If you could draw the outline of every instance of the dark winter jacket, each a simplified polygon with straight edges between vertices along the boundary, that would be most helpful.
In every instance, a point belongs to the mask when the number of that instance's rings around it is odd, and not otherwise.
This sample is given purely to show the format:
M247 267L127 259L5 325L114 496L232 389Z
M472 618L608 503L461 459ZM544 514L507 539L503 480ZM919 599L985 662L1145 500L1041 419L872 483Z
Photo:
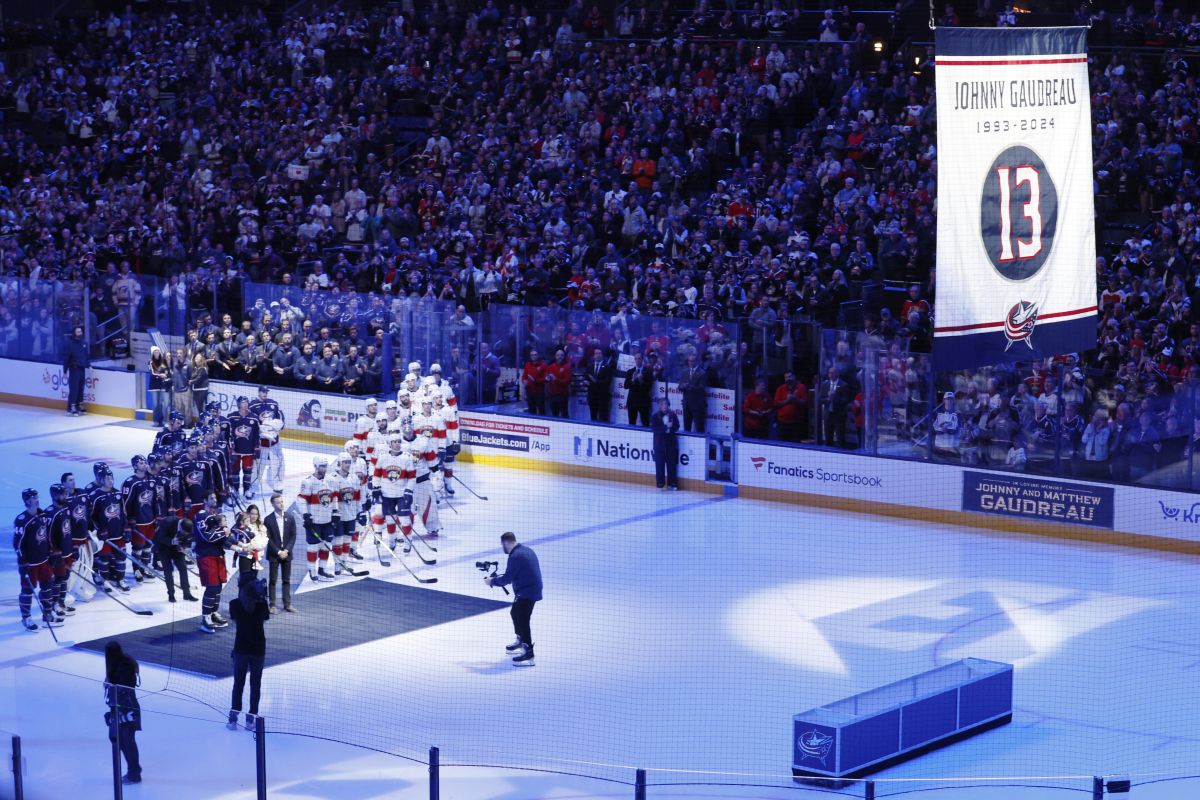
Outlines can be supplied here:
M81 339L77 339L72 335L66 337L63 349L64 369L87 368L90 364L87 346L85 342Z
M509 554L505 573L494 579L494 585L501 586L512 585L516 599L524 599L538 601L542 600L543 584L538 558L532 549L518 543Z

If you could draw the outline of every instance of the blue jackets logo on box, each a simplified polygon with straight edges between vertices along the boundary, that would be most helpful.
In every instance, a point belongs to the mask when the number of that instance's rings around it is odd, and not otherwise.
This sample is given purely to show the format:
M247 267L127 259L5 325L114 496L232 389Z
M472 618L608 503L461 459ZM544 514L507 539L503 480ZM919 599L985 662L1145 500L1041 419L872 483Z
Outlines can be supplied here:
M825 735L814 729L802 734L797 740L797 746L802 755L802 759L812 758L818 760L824 767L835 738L831 735Z

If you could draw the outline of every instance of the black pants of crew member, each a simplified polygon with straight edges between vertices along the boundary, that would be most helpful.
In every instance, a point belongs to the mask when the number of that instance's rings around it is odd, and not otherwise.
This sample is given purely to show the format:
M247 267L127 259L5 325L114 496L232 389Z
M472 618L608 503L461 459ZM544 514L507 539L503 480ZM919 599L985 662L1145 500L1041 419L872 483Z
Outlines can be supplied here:
M72 367L68 369L68 410L80 410L84 399L85 367Z
M236 653L232 653L234 680L230 708L234 711L242 711L242 696L248 673L250 679L249 714L257 716L261 693L261 681L264 664L264 657Z
M162 572L165 580L168 598L173 600L175 593L174 573L177 569L179 576L179 585L185 597L190 594L190 589L186 562L183 552L177 547L171 546L155 549L155 562Z
M546 409L546 397L544 393L538 394L532 394L527 392L526 396L528 413L532 415L545 416L547 412Z
M126 762L128 776L132 779L137 780L141 778L140 754L136 740L136 730L133 724L119 724L117 738L118 747Z
M695 407L684 405L683 410L683 427L685 431L693 431L704 434L707 415L707 407Z
M282 578L282 597L284 608L291 607L291 571L292 559L283 560L274 558L269 560L268 600L271 606L275 606L276 589L279 578Z
M518 598L513 603L510 611L514 626L515 633L522 643L532 646L530 621L534 606L536 601L524 598Z

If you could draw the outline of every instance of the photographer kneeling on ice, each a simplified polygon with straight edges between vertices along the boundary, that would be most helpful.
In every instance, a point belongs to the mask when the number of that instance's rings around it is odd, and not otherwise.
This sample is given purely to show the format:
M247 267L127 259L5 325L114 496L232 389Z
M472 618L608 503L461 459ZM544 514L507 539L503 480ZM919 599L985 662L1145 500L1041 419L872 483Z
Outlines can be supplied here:
M531 666L535 665L534 650L530 628L530 620L535 602L542 600L543 584L539 561L533 550L527 546L518 544L514 532L505 532L501 537L502 548L508 557L505 573L499 576L484 578L488 586L503 586L512 585L515 597L511 610L511 614L517 638L514 643L506 647L507 652L514 653L513 664L519 666Z

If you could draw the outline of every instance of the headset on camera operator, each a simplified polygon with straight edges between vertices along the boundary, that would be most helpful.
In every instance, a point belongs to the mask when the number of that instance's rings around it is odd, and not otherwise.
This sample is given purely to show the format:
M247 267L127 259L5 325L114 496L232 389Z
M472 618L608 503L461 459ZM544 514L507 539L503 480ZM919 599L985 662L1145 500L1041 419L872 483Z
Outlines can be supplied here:
M488 586L512 586L516 597L510 611L517 637L514 643L506 647L506 651L514 654L513 663L518 666L531 666L535 664L530 622L534 604L543 598L543 582L538 558L532 549L527 546L518 544L514 532L505 532L501 537L502 546L508 558L505 573L499 576L489 575L484 579Z

